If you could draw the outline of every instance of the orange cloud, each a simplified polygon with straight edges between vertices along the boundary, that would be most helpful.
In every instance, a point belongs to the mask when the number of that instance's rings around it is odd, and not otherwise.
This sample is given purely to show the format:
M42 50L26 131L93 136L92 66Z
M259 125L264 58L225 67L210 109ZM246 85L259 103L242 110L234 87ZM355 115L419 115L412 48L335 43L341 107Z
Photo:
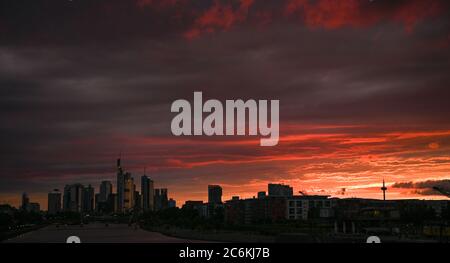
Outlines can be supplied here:
M435 150L440 148L440 145L438 143L434 142L432 144L431 142L428 146L429 148Z

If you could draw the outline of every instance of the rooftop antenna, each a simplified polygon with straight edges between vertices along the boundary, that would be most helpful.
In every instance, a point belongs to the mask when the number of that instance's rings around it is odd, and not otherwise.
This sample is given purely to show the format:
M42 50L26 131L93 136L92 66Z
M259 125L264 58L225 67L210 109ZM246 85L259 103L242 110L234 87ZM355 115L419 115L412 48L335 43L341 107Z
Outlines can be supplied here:
M117 165L116 163L117 168L121 173L122 171L121 161L122 153L122 147L119 152L119 155L117 161Z

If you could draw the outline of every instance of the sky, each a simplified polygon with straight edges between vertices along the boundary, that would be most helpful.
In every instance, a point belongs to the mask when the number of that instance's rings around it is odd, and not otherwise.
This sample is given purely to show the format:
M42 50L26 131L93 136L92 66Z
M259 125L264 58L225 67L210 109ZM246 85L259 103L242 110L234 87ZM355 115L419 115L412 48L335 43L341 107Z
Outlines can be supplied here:
M296 191L340 197L382 198L381 183L387 181L387 199L412 198L428 199L445 198L430 190L432 186L450 187L450 19L450 2L443 0L424 1L420 0L230 0L71 0L5 0L0 2L0 142L0 203L19 205L21 193L26 192L45 209L47 193L55 188L63 189L64 185L78 182L98 188L101 180L111 180L116 186L115 161L121 155L124 169L132 173L137 183L144 171L155 181L156 187L167 188L179 206L187 200L207 200L207 184L221 184L225 200L235 195L246 199L267 188L268 182L290 184ZM170 111L171 103L179 99L193 100L193 91L202 91L204 99L253 99L280 100L280 143L274 147L260 147L258 136L174 137L169 126L175 114Z

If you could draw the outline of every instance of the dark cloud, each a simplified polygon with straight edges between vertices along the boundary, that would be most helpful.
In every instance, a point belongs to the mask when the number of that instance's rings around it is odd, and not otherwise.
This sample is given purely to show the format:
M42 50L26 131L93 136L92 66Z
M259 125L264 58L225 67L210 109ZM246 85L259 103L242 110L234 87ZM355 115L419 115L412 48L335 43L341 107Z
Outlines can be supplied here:
M397 188L407 189L411 189L415 192L414 193L427 196L428 195L434 196L442 194L434 188L439 188L444 190L446 191L450 191L450 179L445 179L443 180L430 180L419 182L401 182L393 184L392 187Z
M411 188L422 189L437 187L448 189L450 189L450 179L446 180L431 180L420 182L405 182L395 183L392 187L411 189Z
M367 162L356 167L341 162L354 162L355 153L385 156L394 153L398 159L388 165L410 165L418 163L413 158L423 158L427 165L447 165L449 134L430 134L409 139L398 139L388 133L445 131L450 128L449 80L450 56L448 45L448 21L441 15L447 12L445 2L437 12L429 12L427 8L416 8L418 1L373 1L369 4L364 1L349 1L349 5L357 5L355 9L328 1L227 1L149 1L93 1L7 0L0 3L0 87L1 149L0 191L22 191L25 187L44 192L71 180L95 183L100 178L114 178L114 160L122 151L128 169L140 174L145 166L160 183L185 191L198 190L198 182L214 182L255 185L266 180L278 180L302 178L304 172L316 173L337 170L351 174L366 169L381 170ZM205 98L281 99L281 136L297 136L295 140L282 142L280 147L263 149L254 144L238 144L242 138L173 138L170 132L170 103L179 98L192 99L193 91L203 91ZM294 2L298 3L291 15L286 13L286 7ZM318 16L342 9L346 12L342 15ZM431 151L427 146L436 140L441 146ZM367 24L362 13L370 9L368 19L377 19ZM332 137L309 138L324 133ZM195 37L185 38L187 32L195 32ZM413 25L414 31L405 31L405 26ZM301 166L299 174L291 172ZM351 188L338 185L337 190ZM313 158L326 158L323 163ZM383 167L390 172L395 169Z
M76 0L70 1L48 0L4 0L0 5L0 32L3 36L0 43L10 45L26 45L30 46L51 45L79 45L83 44L98 45L113 43L124 45L128 43L145 39L177 38L184 37L190 39L219 32L227 32L242 26L249 26L256 29L272 24L286 23L313 28L335 29L373 26L385 23L398 24L410 32L416 29L423 21L448 14L449 6L448 1L438 0L427 2L419 0L399 1L379 0L375 1L361 0L334 1L330 0L210 0L166 0L162 1L140 0Z

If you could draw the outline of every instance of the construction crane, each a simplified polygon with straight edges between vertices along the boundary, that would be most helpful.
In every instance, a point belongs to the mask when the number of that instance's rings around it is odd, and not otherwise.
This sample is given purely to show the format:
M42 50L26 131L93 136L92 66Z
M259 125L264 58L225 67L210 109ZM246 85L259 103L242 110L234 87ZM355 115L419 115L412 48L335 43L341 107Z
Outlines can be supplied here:
M439 187L436 186L432 188L437 191L441 194L448 197L449 199L450 197L450 192Z

